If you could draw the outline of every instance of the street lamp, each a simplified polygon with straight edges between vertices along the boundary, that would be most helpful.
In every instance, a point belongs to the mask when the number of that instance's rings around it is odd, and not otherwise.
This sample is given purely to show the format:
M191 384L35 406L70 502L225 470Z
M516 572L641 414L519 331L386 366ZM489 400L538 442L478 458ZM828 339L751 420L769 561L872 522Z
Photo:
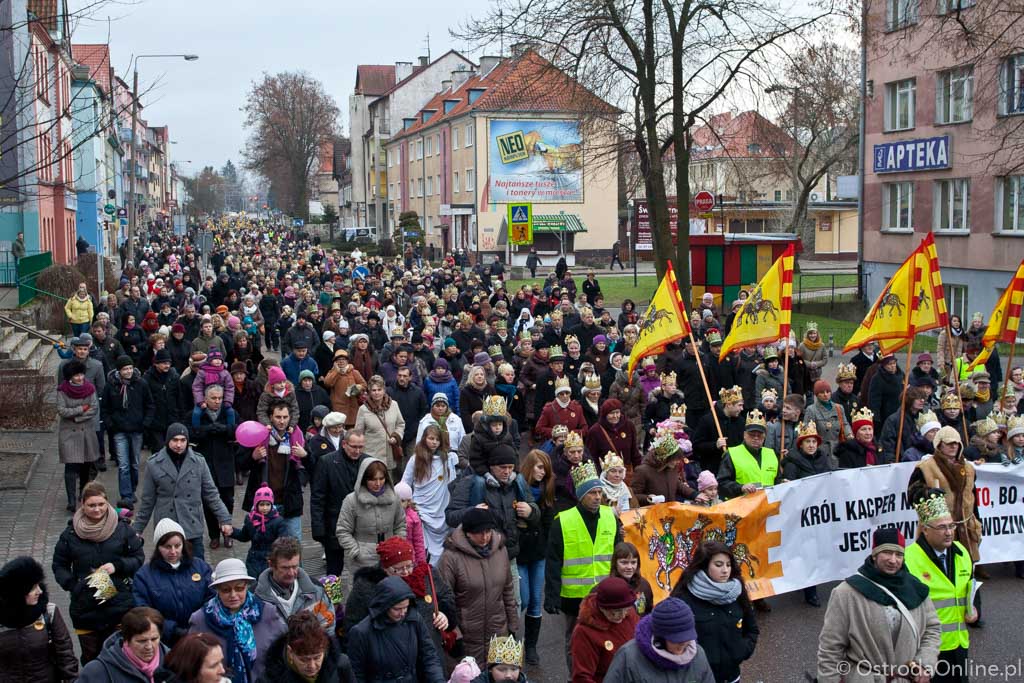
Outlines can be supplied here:
M138 80L137 61L143 58L181 58L189 62L199 60L198 54L147 54L135 56L132 61L133 75L133 91L130 139L131 157L129 198L128 205L128 222L127 251L128 259L134 262L135 250L135 236L137 221L137 213L135 193L136 185L136 169L137 155L135 143L135 136L137 124L138 98Z

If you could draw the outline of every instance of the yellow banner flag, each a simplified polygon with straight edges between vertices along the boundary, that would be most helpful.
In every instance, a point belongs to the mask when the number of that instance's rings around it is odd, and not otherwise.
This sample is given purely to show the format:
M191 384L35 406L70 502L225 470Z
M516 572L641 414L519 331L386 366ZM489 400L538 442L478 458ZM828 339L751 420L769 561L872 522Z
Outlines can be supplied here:
M910 314L910 332L905 338L879 339L879 347L883 354L892 353L908 344L913 336L920 332L947 327L948 323L948 315L933 234L929 233L907 261L913 263L915 284L913 285L909 308Z
M638 338L629 356L628 375L631 383L636 365L644 357L662 353L667 345L688 337L691 333L689 322L681 297L671 261L669 261L666 273L639 324L640 330Z
M1015 343L1020 326L1022 304L1024 304L1024 261L1022 261L1013 277L997 302L989 319L989 323L982 338L983 349L969 366L967 371L972 371L978 366L986 363L997 343Z
M724 340L719 359L724 359L731 351L774 342L789 335L791 321L792 299L792 284L795 254L795 247L791 244L776 261L753 289L735 318L729 334Z

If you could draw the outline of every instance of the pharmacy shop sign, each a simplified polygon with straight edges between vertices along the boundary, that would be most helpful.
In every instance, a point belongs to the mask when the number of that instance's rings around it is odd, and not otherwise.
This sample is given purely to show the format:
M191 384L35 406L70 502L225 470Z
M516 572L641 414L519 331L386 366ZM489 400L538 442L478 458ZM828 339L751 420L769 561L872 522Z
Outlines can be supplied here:
M874 158L873 169L876 174L902 172L924 171L946 169L950 167L950 136L937 137L889 142L873 145Z

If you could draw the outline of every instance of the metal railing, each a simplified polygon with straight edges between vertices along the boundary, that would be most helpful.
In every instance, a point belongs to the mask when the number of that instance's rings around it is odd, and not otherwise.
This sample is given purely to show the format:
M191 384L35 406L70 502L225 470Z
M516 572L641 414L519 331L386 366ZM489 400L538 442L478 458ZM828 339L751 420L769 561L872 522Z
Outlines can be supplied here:
M51 344L64 346L64 340L47 334L39 330L24 324L7 316L0 315L0 325L5 326L12 327L31 336L37 337Z
M800 273L799 277L795 278L793 297L794 311L800 311L804 304L828 305L830 314L837 304L848 304L859 300L858 274L854 271L838 273Z
M25 256L17 262L17 274L19 307L24 306L35 298L37 293L45 293L60 299L64 298L54 294L35 288L36 279L41 272L53 264L52 253L47 251L30 256Z

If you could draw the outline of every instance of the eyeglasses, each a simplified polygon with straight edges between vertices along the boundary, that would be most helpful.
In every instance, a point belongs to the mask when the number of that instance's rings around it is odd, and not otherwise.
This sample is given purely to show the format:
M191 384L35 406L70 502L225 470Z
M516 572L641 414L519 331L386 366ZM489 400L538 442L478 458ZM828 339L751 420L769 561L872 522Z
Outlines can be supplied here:
M956 530L957 524L955 523L949 523L951 524L937 525L928 525L933 529L938 531L947 532L952 532Z
M388 573L394 576L406 576L411 574L416 566L411 561L406 563L400 563L387 568Z

